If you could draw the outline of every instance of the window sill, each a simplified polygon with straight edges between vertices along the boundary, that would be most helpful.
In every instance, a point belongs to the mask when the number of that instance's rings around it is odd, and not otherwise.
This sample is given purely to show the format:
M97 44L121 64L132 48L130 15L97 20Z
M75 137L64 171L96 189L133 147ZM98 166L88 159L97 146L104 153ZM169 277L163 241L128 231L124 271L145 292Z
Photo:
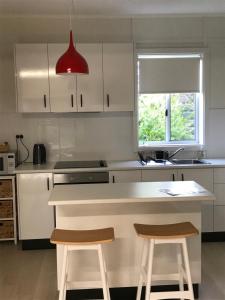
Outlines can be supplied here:
M153 144L155 145L138 146L138 151L142 151L147 150L152 151L160 149L165 150L169 150L173 151L180 147L184 148L185 150L192 151L197 151L204 150L204 148L205 146L201 144Z

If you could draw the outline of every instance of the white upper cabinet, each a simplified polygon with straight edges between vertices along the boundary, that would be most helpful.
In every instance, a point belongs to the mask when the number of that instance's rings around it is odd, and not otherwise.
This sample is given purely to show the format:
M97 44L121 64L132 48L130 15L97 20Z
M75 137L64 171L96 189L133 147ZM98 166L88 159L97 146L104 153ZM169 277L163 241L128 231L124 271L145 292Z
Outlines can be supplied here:
M77 75L77 97L78 111L83 112L96 112L103 111L103 85L102 62L102 44L77 44L76 48L79 52L86 60L88 64L89 70L89 75Z
M15 65L16 63L16 74L17 96L17 110L20 112L50 112L49 93L48 67L47 44L21 44L16 46L15 50L16 54Z
M17 44L15 51L17 93L18 105L17 110L21 112L79 112L124 111L134 111L134 72L133 49L133 44L99 44L77 44L77 50L86 58L89 68L89 74L85 75L79 74L75 76L71 75L68 76L56 75L55 68L58 58L67 50L68 44Z
M104 89L104 111L134 111L134 72L133 49L133 44L103 44L103 67Z
M61 55L64 54L68 47L68 44L48 44L49 69L49 80L50 94L51 112L77 112L76 89L76 76L70 75L67 76L57 75L55 71L55 67L58 60Z

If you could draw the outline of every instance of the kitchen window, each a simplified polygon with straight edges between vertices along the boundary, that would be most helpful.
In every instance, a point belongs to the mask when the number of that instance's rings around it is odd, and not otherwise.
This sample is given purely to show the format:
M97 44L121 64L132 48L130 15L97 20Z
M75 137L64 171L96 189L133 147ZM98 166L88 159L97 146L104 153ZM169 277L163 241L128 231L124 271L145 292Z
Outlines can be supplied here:
M202 89L203 55L199 53L158 54L138 53L138 95L137 99L138 115L138 147L168 145L201 145L203 142L203 96Z

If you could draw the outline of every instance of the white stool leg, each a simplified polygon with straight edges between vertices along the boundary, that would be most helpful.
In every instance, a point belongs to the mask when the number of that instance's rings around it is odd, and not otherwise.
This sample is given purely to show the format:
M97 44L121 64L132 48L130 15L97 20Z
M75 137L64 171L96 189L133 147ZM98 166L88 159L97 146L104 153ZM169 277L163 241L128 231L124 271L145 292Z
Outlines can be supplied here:
M155 240L153 239L151 240L149 240L149 255L148 260L147 273L146 290L145 296L145 300L150 300L150 292L152 277L152 270L153 262L154 250L154 246Z
M179 289L180 291L184 291L184 283L183 278L182 263L182 257L181 248L181 244L177 244L177 261L178 265L179 281ZM184 300L182 297L181 300Z
M102 252L103 262L104 268L106 279L106 284L108 296L108 299L110 300L110 294L108 282L108 276L106 266L105 257L103 249Z
M190 269L188 254L187 247L187 243L185 238L184 237L182 245L184 257L185 270L187 275L187 279L188 289L191 295L190 298L190 300L194 300L194 296L192 283Z
M137 291L136 300L140 300L141 299L141 295L143 282L143 270L146 265L148 249L148 240L145 239L143 242L142 256L141 261L141 265L139 275L138 287Z
M102 249L101 245L98 245L98 253L100 268L101 277L103 286L103 290L104 300L110 300L107 289L106 276L106 274L104 268L104 262L103 258Z
M63 248L63 257L62 268L60 284L59 299L60 300L65 300L66 294L66 288L65 290L66 282L66 273L67 263L68 247L65 245Z

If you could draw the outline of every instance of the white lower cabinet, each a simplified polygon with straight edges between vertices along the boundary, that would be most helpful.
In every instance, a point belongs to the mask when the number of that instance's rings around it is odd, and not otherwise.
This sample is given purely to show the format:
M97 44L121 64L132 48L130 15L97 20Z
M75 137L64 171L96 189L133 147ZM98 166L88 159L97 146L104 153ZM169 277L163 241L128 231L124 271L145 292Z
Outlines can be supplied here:
M141 170L136 170L128 171L124 170L126 171L110 171L109 174L109 182L111 183L128 182L140 182L141 180Z
M53 186L52 173L34 173L30 174L17 174L17 187L18 203L19 225L19 240L40 239L46 239L50 238L51 233L54 227L54 212L53 207L48 205L48 199L52 190Z
M186 180L195 181L213 193L213 169L206 168L200 169L192 168L194 169L181 169L175 170L177 169L159 170L142 170L142 181L182 181ZM202 232L213 232L213 202L208 202L202 203Z
M177 178L177 171L175 170L170 169L168 170L143 170L142 173L142 181L146 182L151 181L149 182L166 181L175 181Z
M214 171L214 193L216 197L216 199L214 209L214 231L225 231L225 168L215 168Z

